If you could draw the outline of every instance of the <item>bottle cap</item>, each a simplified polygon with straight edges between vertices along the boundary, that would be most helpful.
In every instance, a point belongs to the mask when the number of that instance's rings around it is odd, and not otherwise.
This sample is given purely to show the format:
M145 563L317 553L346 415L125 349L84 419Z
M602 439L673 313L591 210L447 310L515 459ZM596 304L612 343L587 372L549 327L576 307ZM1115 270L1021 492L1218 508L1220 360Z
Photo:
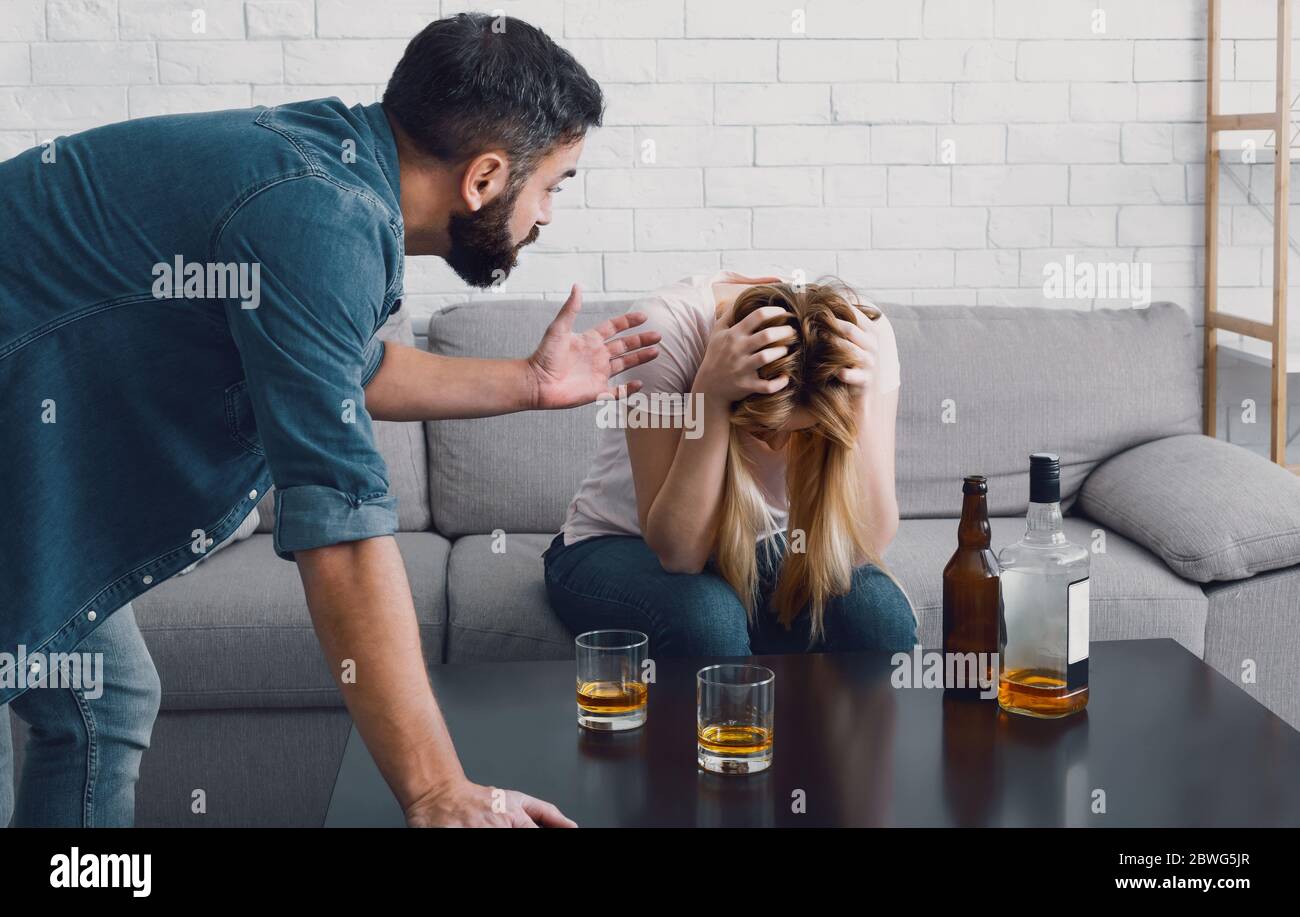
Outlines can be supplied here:
M983 495L987 493L987 480L985 475L979 474L965 476L962 490L964 494L970 494Z
M1060 501L1060 461L1057 453L1039 452L1030 455L1030 503L1054 503Z

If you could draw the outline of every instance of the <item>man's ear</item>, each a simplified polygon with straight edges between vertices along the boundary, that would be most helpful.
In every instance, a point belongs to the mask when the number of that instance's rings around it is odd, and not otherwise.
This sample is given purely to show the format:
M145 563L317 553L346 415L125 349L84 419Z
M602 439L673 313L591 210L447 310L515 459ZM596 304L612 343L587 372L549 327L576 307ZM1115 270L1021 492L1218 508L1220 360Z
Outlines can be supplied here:
M504 151L494 150L480 154L469 161L462 173L460 188L461 198L471 212L475 212L505 192L509 174L508 160Z

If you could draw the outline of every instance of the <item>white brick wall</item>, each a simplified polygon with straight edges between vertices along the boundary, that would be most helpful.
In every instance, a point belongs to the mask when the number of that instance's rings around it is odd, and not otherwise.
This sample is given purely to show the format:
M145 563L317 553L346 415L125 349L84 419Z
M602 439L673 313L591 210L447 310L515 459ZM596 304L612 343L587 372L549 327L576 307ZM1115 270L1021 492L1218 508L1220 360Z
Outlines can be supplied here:
M374 102L409 37L432 18L462 9L501 9L534 22L575 53L607 90L607 126L589 136L581 173L557 199L557 219L524 254L507 293L554 296L578 280L594 295L637 294L690 270L801 268L811 276L834 271L876 296L904 302L1114 307L1113 299L1047 302L1042 295L1042 266L1068 256L1151 262L1156 298L1176 298L1200 321L1205 0L464 0L0 0L0 156L11 156L47 137L129 117L337 95L349 102ZM1247 111L1272 105L1274 0L1233 0L1224 21L1224 107ZM1225 175L1220 274L1229 299L1258 314L1268 306L1270 226ZM460 281L436 259L411 259L407 285L412 313L425 313L468 295ZM1267 204L1271 171L1266 151L1258 165L1231 168Z

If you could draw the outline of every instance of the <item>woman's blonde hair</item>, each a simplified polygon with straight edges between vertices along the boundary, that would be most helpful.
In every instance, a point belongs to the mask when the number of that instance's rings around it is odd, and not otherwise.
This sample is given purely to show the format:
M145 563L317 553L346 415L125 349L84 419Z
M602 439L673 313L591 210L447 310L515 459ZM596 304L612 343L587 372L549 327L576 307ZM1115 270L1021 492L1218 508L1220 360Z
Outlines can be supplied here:
M885 570L868 537L862 487L855 456L859 418L850 387L837 377L840 370L850 365L835 318L852 321L856 309L875 321L882 313L873 305L862 303L849 286L834 280L815 284L768 283L748 287L736 299L730 315L721 318L734 324L764 306L781 306L786 313L763 323L762 328L788 324L797 331L787 354L759 369L761 378L790 377L787 385L776 393L754 393L732 405L723 498L712 558L720 575L732 586L752 619L760 590L756 551L759 538L776 527L742 446L745 428L779 431L798 407L806 410L814 423L804 430L791 431L786 449L789 514L787 548L771 603L787 629L805 607L811 614L811 643L824 638L824 613L829 598L849 592L856 559L863 557ZM803 551L796 538L802 533Z

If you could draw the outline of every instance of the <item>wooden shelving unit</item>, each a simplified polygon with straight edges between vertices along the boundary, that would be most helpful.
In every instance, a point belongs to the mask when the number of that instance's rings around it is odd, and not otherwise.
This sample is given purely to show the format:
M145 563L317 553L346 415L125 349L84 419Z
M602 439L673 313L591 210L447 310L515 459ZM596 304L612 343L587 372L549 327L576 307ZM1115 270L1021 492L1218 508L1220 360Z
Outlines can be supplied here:
M1208 0L1207 91L1205 194L1205 266L1204 433L1216 436L1218 330L1236 333L1271 344L1271 411L1270 458L1300 475L1300 465L1287 465L1287 292L1289 180L1291 153L1290 77L1291 71L1291 0L1277 0L1277 36L1275 109L1271 112L1224 114L1220 111L1221 74L1219 57L1223 0ZM1275 135L1272 294L1273 318L1271 325L1218 310L1218 235L1220 159L1218 133L1244 130L1271 130Z

